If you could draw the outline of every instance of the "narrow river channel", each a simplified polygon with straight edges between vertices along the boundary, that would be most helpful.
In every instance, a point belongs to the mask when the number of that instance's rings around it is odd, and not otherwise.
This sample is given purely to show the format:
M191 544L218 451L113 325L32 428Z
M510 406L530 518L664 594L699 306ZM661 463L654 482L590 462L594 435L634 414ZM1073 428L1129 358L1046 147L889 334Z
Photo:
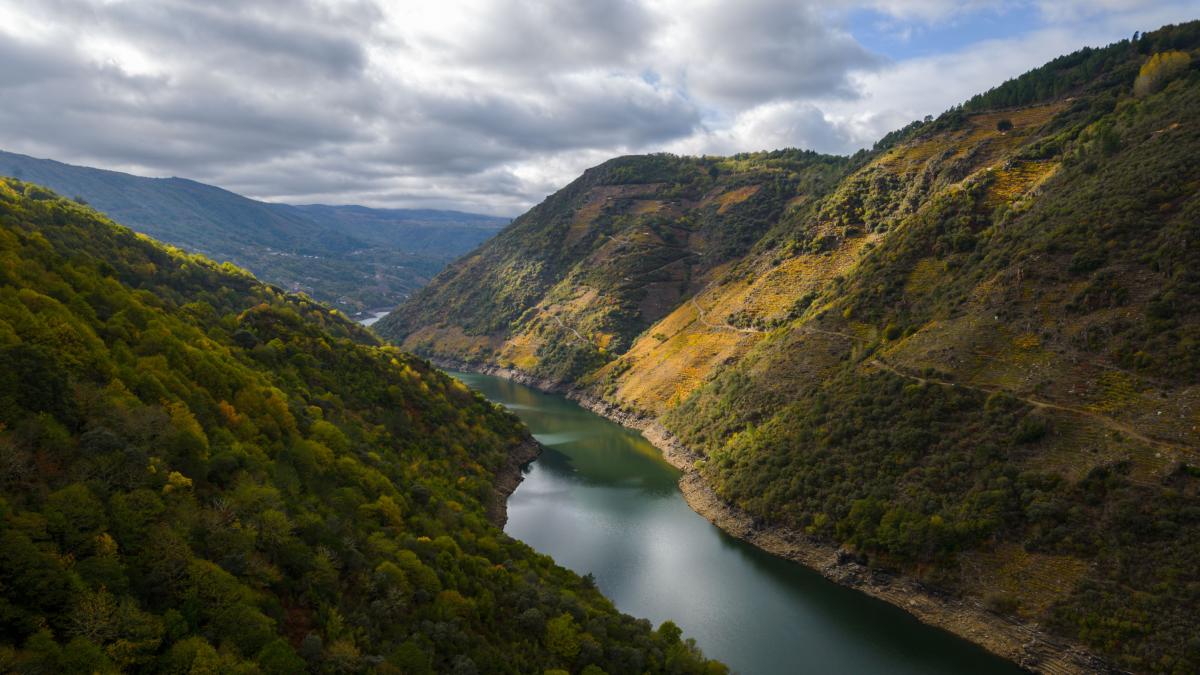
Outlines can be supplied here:
M677 487L678 473L644 437L579 407L574 402L497 377L454 372L458 378L518 415L546 448L509 501L506 532L579 573L593 573L600 589L624 612L659 623L671 618L710 655L746 675L819 673L932 675L941 673L1008 674L1024 672L1013 665L943 631L922 624L898 608L829 582L817 573L761 551L722 532L690 509Z

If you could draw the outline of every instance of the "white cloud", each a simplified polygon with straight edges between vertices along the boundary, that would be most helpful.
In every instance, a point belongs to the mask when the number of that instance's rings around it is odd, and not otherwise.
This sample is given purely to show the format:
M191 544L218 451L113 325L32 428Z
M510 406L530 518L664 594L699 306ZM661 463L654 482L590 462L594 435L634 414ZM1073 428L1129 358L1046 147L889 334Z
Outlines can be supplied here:
M664 150L723 153L791 146L846 153L915 118L934 113L1059 54L1189 17L1186 3L1124 0L1024 0L1045 25L1031 34L977 43L952 53L888 63L856 40L845 27L847 5L834 10L814 0L614 0L610 3L579 0L246 0L235 4L197 0L0 0L0 148L73 162L154 175L183 175L268 199L456 207L513 215L590 166L616 154ZM940 26L973 12L1012 8L994 0L862 0L859 4L905 26Z
M1127 12L1152 9L1156 4L1160 5L1164 3L1147 2L1147 0L1036 0L1037 7L1046 19L1052 22L1062 22L1075 21L1100 14L1115 12Z
M807 5L789 0L743 0L735 5L710 0L660 3L659 12L666 17L654 62L667 65L667 71L698 96L720 103L751 104L807 96L855 96L849 74L877 67L882 62L847 33L832 26L815 5Z
M981 10L1002 10L1007 4L1002 0L868 0L862 5L898 19L932 22L942 21L948 18ZM1019 4L1008 1L1007 5Z

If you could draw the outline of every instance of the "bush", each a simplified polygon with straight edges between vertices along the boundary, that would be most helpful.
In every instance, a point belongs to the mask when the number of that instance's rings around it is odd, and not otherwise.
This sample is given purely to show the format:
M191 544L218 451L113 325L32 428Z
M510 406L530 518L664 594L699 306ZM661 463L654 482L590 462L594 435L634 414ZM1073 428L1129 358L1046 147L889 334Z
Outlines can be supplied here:
M984 604L990 611L1004 615L1011 615L1016 613L1019 607L1018 601L1009 594L1002 592L991 592L986 595L984 599Z
M1014 432L1014 441L1018 443L1026 444L1035 442L1043 438L1048 433L1048 426L1044 419L1030 415L1021 420Z

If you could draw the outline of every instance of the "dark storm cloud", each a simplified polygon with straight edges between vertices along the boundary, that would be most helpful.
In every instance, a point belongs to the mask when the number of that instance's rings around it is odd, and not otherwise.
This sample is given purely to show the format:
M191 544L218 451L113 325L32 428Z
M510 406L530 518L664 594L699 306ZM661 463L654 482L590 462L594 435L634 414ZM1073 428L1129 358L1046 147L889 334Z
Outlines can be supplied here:
M319 105L303 106L302 101L244 96L223 80L204 77L191 78L185 87L164 77L133 76L114 69L80 64L75 73L27 87L28 91L15 96L6 96L7 102L0 111L0 129L18 130L22 138L60 145L88 156L115 158L120 163L181 168L235 162L320 143L346 142L362 136L338 110Z
M598 147L619 145L636 146L686 136L699 122L699 113L694 104L671 92L660 91L639 80L600 77L583 79L573 78L555 84L552 97L523 97L492 93L455 97L433 95L422 98L421 107L429 121L482 134L504 144L534 150L552 150L564 147Z
M77 66L68 58L64 58L61 51L52 47L25 43L17 39L0 39L0 88L12 90L25 85L38 83L70 75L76 71Z

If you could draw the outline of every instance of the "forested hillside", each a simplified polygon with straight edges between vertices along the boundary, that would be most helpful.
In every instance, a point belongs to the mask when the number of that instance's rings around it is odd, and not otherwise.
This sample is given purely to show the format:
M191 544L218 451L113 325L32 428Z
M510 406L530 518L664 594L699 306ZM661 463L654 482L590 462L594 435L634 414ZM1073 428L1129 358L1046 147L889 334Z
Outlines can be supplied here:
M10 176L44 186L96 208L114 220L161 241L247 268L264 280L291 291L302 291L349 314L395 305L424 284L448 262L476 247L508 223L508 219L450 211L395 209L373 209L359 206L293 205L261 202L216 187L181 178L147 178L118 172L82 167L0 151L0 176Z
M530 456L532 441L518 421L427 364L385 345L335 311L257 282L236 268L162 246L40 186L0 178L0 672L55 673L537 672L557 668L586 673L724 672L702 658L669 621L658 629L617 612L592 584L503 534L495 524L498 476Z
M617 158L593 169L520 218L496 238L448 268L429 289L376 324L380 333L419 351L469 360L489 359L557 380L575 380L629 349L637 337L703 287L717 271L746 254L784 214L808 210L831 189L849 161L805 151L787 150L725 158L693 158L662 155Z
M877 569L903 573L940 592L984 601L990 610L1086 645L1121 669L1190 673L1200 669L1200 547L1200 91L1200 22L1065 56L932 119L914 123L849 159L789 151L718 158L632 157L605 163L547 200L473 255L454 264L379 326L385 337L431 357L517 370L547 383L563 383L624 414L662 426L698 456L694 468L722 499L757 522L842 548Z

